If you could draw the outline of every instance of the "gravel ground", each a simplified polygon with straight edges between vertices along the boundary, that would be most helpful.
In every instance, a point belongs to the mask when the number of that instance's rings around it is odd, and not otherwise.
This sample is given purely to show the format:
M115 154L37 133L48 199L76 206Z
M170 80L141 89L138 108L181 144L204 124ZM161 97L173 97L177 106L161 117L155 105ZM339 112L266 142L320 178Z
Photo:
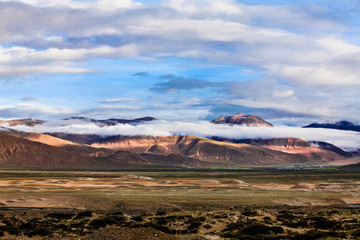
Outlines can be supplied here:
M102 240L106 239L113 240L113 239L120 240L185 240L190 238L185 238L179 237L172 235L166 234L155 229L142 227L140 228L128 228L122 227L118 228L114 227L106 227L108 228L103 228L93 233L85 238L84 240Z

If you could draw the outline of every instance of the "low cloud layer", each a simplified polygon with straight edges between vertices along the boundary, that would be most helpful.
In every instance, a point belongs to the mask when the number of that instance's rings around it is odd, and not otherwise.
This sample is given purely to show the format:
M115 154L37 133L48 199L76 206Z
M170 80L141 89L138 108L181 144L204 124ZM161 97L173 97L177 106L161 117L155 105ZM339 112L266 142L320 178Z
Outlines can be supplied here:
M309 141L323 141L331 143L346 150L355 150L360 148L360 133L351 131L345 131L330 129L319 129L279 126L271 128L255 127L249 127L213 124L206 121L190 122L181 122L155 121L138 125L120 124L114 126L104 127L100 127L94 124L76 120L66 121L53 121L33 127L20 126L12 127L18 130L43 133L46 132L61 132L81 134L96 134L105 136L114 135L124 135L133 136L137 135L158 136L185 135L191 135L203 137L207 137L216 136L234 139L255 138L261 138L265 139L274 138L284 138L291 137L300 138Z

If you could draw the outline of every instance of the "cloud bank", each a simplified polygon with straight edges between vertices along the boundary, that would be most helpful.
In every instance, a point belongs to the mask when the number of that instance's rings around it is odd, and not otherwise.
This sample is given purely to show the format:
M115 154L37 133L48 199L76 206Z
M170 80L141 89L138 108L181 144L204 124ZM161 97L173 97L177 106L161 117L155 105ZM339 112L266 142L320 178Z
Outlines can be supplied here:
M21 126L11 127L23 131L44 133L45 132L60 132L82 134L96 134L106 136L117 135L138 136L136 135L157 136L190 135L205 137L217 136L234 139L255 138L269 139L272 138L284 138L291 137L300 138L309 141L323 141L331 143L346 150L355 150L360 148L360 133L351 131L345 131L330 129L319 129L279 126L271 128L255 127L250 127L213 124L206 121L188 122L155 121L138 125L122 124L106 127L100 127L93 123L76 120L53 121L41 125L37 125L34 127Z

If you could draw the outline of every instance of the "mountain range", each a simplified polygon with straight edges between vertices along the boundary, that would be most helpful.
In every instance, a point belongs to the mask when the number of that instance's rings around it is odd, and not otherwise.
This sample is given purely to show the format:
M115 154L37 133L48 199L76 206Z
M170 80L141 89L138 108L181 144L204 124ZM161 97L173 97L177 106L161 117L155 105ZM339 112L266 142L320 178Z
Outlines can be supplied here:
M82 117L72 117L70 118L66 118L63 120L79 120L81 121L94 123L101 127L108 126L114 126L118 124L137 124L139 123L152 121L156 120L155 118L151 117L145 117L128 120L129 119L120 119L112 118L104 120L98 120L90 118Z
M298 138L246 139L229 139L216 136L209 138L193 136L126 136L120 135L104 136L93 134L55 133L42 134L38 133L17 131L10 126L23 125L31 127L45 123L45 121L28 119L15 120L4 121L9 127L0 127L0 167L11 168L77 169L105 169L146 168L150 166L165 167L220 167L289 165L305 163L323 163L340 162L355 156L356 152L347 152L331 144L324 142L308 142ZM259 117L254 115L235 114L234 116L223 116L211 121L216 124L235 124L249 127L272 127L272 125ZM139 118L131 120L119 119L98 120L81 117L74 117L63 120L68 121L73 120L91 122L101 127L119 124L139 124L157 119L151 117Z
M113 126L117 124L137 124L139 123L152 121L156 120L155 118L151 117L145 117L133 119L120 119L112 118L104 120L99 120L91 118L83 117L69 117L71 118L66 118L62 120L68 121L75 120L94 123L99 126L101 127L108 126ZM13 126L22 125L33 127L32 126L45 124L46 122L47 121L28 118L24 119L19 119L4 121L0 120L0 124L5 124L6 122L9 126Z

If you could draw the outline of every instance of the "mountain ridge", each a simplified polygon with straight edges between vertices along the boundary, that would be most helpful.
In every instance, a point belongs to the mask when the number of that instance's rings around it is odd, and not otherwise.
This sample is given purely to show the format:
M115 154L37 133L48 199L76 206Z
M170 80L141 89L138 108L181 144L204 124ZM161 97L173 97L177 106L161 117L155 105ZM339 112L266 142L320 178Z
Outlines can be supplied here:
M355 131L360 132L360 125L355 125L354 123L344 120L333 123L317 123L315 122L305 126L302 127L305 128L325 128L334 129L351 131Z
M4 124L7 123L10 127L19 125L23 125L32 127L38 125L40 125L46 122L47 121L35 119L29 118L25 118L23 119L15 119L9 120L3 121L5 120L0 120L0 124Z
M29 140L18 137L2 132L0 132L0 161L2 166L26 166L30 167L45 166L51 166L56 167L60 165L78 165L94 163L93 159L85 155L79 153L71 152L64 150L60 148L42 143Z
M217 118L212 121L211 122L215 124L226 124L237 125L253 127L272 127L274 126L261 118L255 115L246 115L239 113L236 114L231 116L221 116Z
M96 124L101 127L108 126L114 126L118 124L135 124L139 123L153 121L158 119L148 116L139 118L131 119L123 119L111 118L103 120L99 120L91 118L83 117L73 117L62 119L65 120L79 120L87 122L91 122Z
M280 151L276 149L267 148L262 146L257 146L241 143L233 143L217 141L205 138L190 136L147 137L125 137L121 137L112 139L107 142L95 143L90 146L97 148L105 148L115 150L122 150L140 154L146 153L158 155L162 155L177 154L218 165L227 165L231 166L238 165L266 165L290 163L305 162L313 162L317 161L324 162L344 158L330 151L322 150L316 148L317 152L329 154L328 155L332 157L328 159L320 154L319 156L306 156L306 154L299 154L288 151Z
M125 119L111 118L103 120L99 120L91 118L85 117L71 117L63 119L63 120L67 121L72 120L80 120L86 122L91 122L97 124L97 125L102 127L107 126L113 126L117 124L133 124L152 121L156 120L158 119L148 116L139 118L131 119ZM0 119L0 124L6 124L6 123L11 127L19 125L23 125L31 127L38 125L42 125L48 121L29 118L25 118L23 119L1 120Z
M46 166L51 167L74 166L101 166L105 168L118 169L122 167L141 165L159 165L192 167L211 166L219 167L236 166L266 166L288 164L330 162L334 161L343 162L342 159L357 156L357 152L346 152L336 146L323 142L308 142L298 138L241 139L229 139L218 137L207 138L188 135L182 136L160 136L156 137L146 136L132 136L116 135L104 136L93 134L51 133L46 134L30 132L23 132L4 127L0 127L1 134L0 163L4 166ZM272 127L272 125L259 117L254 115L246 115L238 113L232 116L223 116L211 121L217 124L227 124L254 127ZM152 121L157 119L150 117L137 118L132 120L111 118L103 120L81 117L72 117L64 120L76 120L94 123L101 127L127 123L135 125L144 121ZM32 126L46 122L41 120L28 119L9 120L14 124L22 124ZM349 122L342 121L337 125L357 126Z
M353 154L344 151L334 145L322 143L324 145L328 146L328 148L316 146L312 143L299 138L281 138L259 139L231 139L216 137L212 137L211 139L228 142L237 143L243 143L261 147L287 153L294 154L299 154L305 156L310 159L314 161L319 160L324 161L328 160L332 161L337 160L344 158L353 156Z

